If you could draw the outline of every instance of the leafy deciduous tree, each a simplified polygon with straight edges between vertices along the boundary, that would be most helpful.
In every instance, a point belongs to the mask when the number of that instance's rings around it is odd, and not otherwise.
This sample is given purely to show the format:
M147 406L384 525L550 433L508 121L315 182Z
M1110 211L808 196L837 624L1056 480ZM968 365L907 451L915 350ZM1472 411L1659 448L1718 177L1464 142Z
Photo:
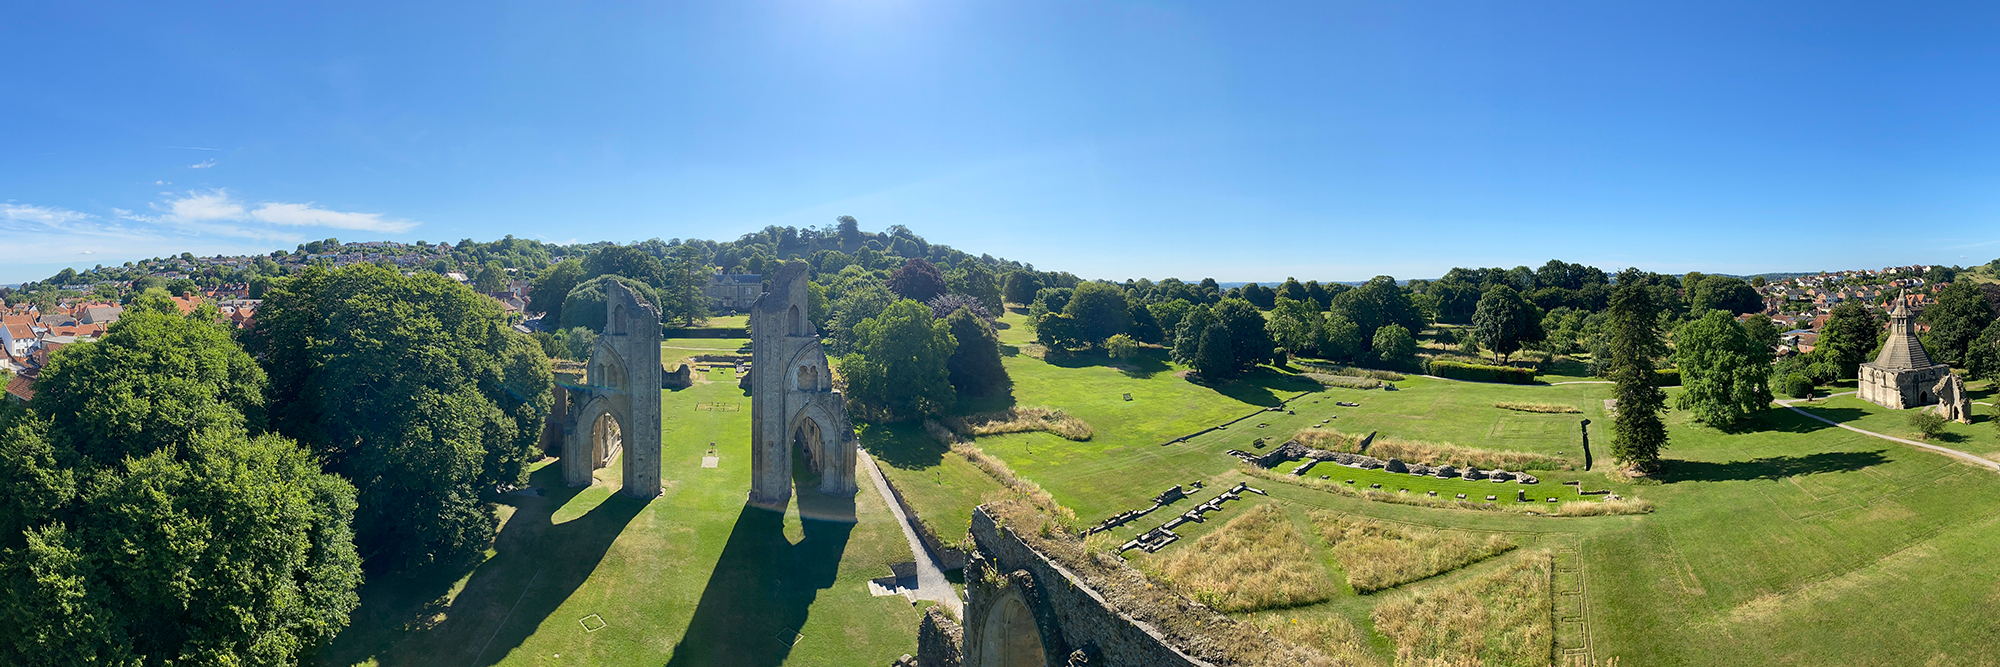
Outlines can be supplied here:
M955 404L956 395L951 383L948 363L956 348L948 322L936 320L922 303L904 298L891 305L878 317L865 320L857 326L854 351L840 358L840 371L847 380L850 409L864 415L874 415L889 419L907 419L945 413Z
M1695 418L1712 426L1723 427L1734 426L1753 413L1763 410L1772 399L1769 386L1771 352L1725 310L1710 310L1704 315L1681 326L1675 335L1674 355L1681 374L1682 391L1676 398L1676 407L1690 411Z

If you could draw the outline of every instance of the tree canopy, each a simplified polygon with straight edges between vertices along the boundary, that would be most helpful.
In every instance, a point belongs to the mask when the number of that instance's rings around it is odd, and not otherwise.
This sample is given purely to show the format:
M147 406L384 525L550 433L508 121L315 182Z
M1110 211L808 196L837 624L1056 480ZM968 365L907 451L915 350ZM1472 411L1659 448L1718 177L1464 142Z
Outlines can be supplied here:
M944 319L956 344L947 364L951 384L959 396L979 397L1003 392L1008 384L1008 376L1002 364L997 335L984 319L976 315L968 308L961 307L953 312Z
M1077 285L1063 310L1065 314L1077 320L1083 336L1091 347L1099 346L1111 336L1127 332L1131 324L1131 317L1124 295L1118 287L1105 283L1088 282Z
M1926 348L1937 362L1966 367L1966 355L1973 342L1996 319L1982 291L1970 282L1954 282L1937 292L1936 303L1926 307L1919 317L1919 321L1930 325L1931 329L1925 337Z
M357 542L369 561L394 570L419 567L475 555L491 541L497 522L493 507L479 498L482 490L522 481L551 402L551 368L539 344L509 329L496 303L432 273L405 277L369 264L335 270L313 269L274 288L258 314L258 325L246 339L271 377L269 393L273 428L311 449L329 469L355 482L358 489Z
M1693 313L1703 313L1718 309L1727 311L1734 315L1759 312L1764 309L1761 298L1752 286L1740 279L1725 276L1709 275L1701 278L1699 282L1689 286L1689 310Z
M924 303L949 290L943 276L934 265L920 257L914 257L905 261L888 279L885 286L901 298Z
M950 378L949 361L957 347L948 323L933 318L928 307L914 300L904 299L891 304L877 317L865 320L856 327L854 350L840 359L840 369L848 384L849 408L858 414L892 420L917 418L945 413L954 405L956 397Z
M1492 352L1504 364L1511 355L1529 343L1543 340L1545 336L1538 312L1516 291L1507 285L1495 285L1487 290L1478 303L1472 319L1474 334L1479 343Z
M1724 427L1734 426L1750 415L1764 410L1773 397L1768 384L1771 373L1771 349L1755 337L1726 310L1709 310L1700 318L1681 325L1674 337L1674 356L1681 375L1682 391L1676 398L1676 408L1690 411L1695 418L1711 426Z
M262 428L264 375L210 317L170 315L141 309L115 323L102 341L68 346L43 370L42 383L56 394L40 393L32 405L33 415L0 433L0 578L9 594L0 597L0 664L206 664L287 665L346 626L362 575L350 528L356 491L347 481L321 471L311 455L283 437L250 435L245 426ZM94 384L101 397L80 396Z
M1840 377L1853 378L1857 373L1858 365L1868 360L1869 353L1876 348L1881 325L1864 305L1854 299L1841 303L1832 310L1818 340L1817 350L1824 350L1837 366Z

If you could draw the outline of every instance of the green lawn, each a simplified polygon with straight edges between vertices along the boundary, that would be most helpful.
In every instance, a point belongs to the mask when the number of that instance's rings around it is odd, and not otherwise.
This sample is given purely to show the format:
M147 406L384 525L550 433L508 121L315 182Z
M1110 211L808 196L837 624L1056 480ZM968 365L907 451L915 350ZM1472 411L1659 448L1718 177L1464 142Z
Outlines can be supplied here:
M1202 480L1201 501L1241 480L1268 491L1176 531L1196 540L1254 503L1277 502L1303 527L1304 512L1317 508L1428 526L1505 532L1523 546L1552 549L1557 556L1555 630L1558 651L1635 665L1811 664L1815 665L1996 664L1988 648L2000 632L2000 560L2000 475L1911 447L1836 429L1780 408L1759 413L1745 428L1727 432L1691 423L1682 412L1668 412L1671 439L1662 476L1637 485L1613 483L1600 472L1541 472L1533 495L1574 490L1557 482L1570 479L1655 502L1657 511L1641 516L1555 517L1398 505L1246 477L1223 451L1273 445L1325 418L1324 428L1560 456L1582 467L1578 421L1586 418L1598 464L1606 463L1610 441L1605 384L1511 386L1410 378L1396 392L1305 388L1271 371L1216 389L1189 383L1159 353L1128 366L1097 359L1044 361L1009 349L1004 362L1014 381L1009 402L1059 407L1090 422L1098 435L1082 444L1039 433L982 437L977 444L1045 488L1088 523L1139 506L1168 486ZM1311 607L1258 613L1301 618L1339 614L1370 633L1379 658L1391 662L1394 647L1372 629L1370 609L1397 591L1444 585L1497 566L1512 555L1380 593L1342 596ZM1417 491L1520 488L1515 484L1425 479L1320 464L1312 474ZM1904 414L1837 397L1809 408L1833 420L1892 435L1909 435ZM1978 424L1950 426L1942 444L1982 454L2000 451L1988 406L1978 406ZM970 499L963 494L915 503L934 525L958 525ZM1581 414L1543 415L1495 409L1500 400L1577 405ZM1001 340L1016 348L1033 338L1021 315L1009 314ZM1171 516L1162 512L1112 533L1120 541ZM1164 444L1180 436L1253 414L1234 426L1180 443ZM900 474L917 479L954 458L940 455L935 466L916 465ZM1340 569L1313 535L1315 553L1336 576ZM1991 389L1975 384L1975 400L1993 402ZM1283 412L1256 412L1293 397Z
M900 597L871 597L865 580L889 575L889 564L911 558L906 541L870 484L850 502L803 495L809 520L802 520L797 503L784 515L743 507L750 476L748 398L720 374L689 389L664 392L663 495L647 503L614 496L622 474L617 464L597 472L597 484L579 491L561 487L559 462L547 462L533 473L533 484L550 492L546 497L503 496L509 515L491 557L458 581L372 581L363 591L364 602L352 625L319 659L326 665L881 665L914 650L918 611ZM703 469L699 463L713 441L720 458L719 468ZM696 410L696 403L742 404L739 411Z

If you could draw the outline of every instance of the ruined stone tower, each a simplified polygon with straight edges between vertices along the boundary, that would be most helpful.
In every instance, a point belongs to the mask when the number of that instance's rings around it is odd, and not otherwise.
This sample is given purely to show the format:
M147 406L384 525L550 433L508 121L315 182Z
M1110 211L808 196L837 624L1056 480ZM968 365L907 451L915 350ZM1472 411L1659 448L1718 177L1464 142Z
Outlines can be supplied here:
M590 485L593 470L607 466L623 450L626 456L621 494L650 499L660 492L662 367L660 362L662 331L659 310L617 281L605 281L607 323L591 353L586 372L586 386L569 391L574 409L567 411L562 457L565 484L573 487Z
M855 437L841 394L832 388L830 364L809 316L807 266L800 262L787 264L771 280L770 287L750 308L753 349L751 387L753 410L753 477L749 500L752 505L782 511L790 500L795 474L800 484L815 483L819 493L834 495L855 494ZM804 469L795 471L795 459Z

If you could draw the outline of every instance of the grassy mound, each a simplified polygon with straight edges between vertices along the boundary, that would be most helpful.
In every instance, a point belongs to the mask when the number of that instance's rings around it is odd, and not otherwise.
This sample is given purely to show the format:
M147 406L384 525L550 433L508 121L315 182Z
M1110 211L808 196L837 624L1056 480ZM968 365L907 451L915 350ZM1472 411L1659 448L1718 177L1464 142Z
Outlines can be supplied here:
M1512 550L1517 546L1500 534L1481 535L1465 531L1432 529L1395 524L1321 511L1310 514L1313 523L1347 573L1348 583L1359 593L1375 592L1450 571Z

